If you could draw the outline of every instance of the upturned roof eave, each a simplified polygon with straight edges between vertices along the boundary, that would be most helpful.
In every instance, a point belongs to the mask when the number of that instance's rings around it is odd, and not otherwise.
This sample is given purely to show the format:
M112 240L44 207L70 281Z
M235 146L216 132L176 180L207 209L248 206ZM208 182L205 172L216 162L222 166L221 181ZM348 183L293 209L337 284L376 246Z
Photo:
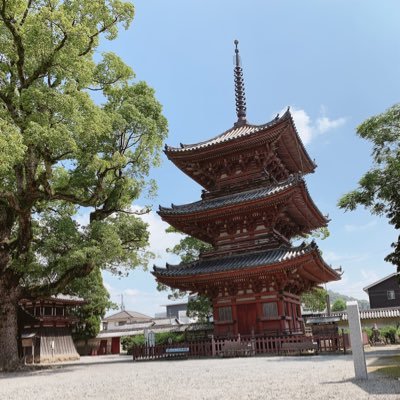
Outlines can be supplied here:
M181 144L181 147L176 147L165 145L164 152L172 162L176 155L177 157L191 154L201 154L205 151L208 151L212 148L219 148L220 146L250 137L255 134L267 130L269 130L277 126L281 123L289 119L290 115L287 111L280 117L263 124L258 125L246 123L239 126L235 125L218 135L204 141L192 144ZM227 135L235 130L238 130L239 134L232 136ZM240 133L241 128L244 133ZM246 133L246 127L249 132Z
M180 148L165 145L164 152L170 161L172 161L178 168L182 169L180 165L179 161L188 158L202 156L206 153L211 153L215 152L219 154L222 147L226 147L232 144L236 146L238 141L246 140L253 137L258 136L263 132L271 135L270 140L276 139L275 135L270 134L272 129L276 133L276 128L281 124L288 122L292 128L295 141L299 151L300 160L297 161L302 164L304 174L311 173L315 170L316 166L315 162L311 159L299 135L292 116L289 109L280 117L261 125L245 124L238 127L234 126L221 134L205 141L194 144L187 145L181 144ZM237 135L229 136L229 132L236 130L245 129L247 128L248 132L240 133ZM191 174L183 170L189 176L195 179Z
M215 214L222 210L225 212L230 209L241 208L260 203L264 203L266 200L271 201L277 200L281 197L287 195L301 185L305 202L309 205L308 207L310 211L315 217L317 221L316 225L327 226L329 221L320 211L311 197L307 188L305 181L301 179L302 180L295 180L292 182L286 181L276 186L277 189L280 185L282 188L276 192L267 194L258 198L234 202L230 204L196 210L180 211L178 210L196 204L201 204L201 201L177 206L171 208L159 206L158 214L166 221L178 217L186 217L184 218L201 216L205 214ZM230 199L238 194L232 194L230 195L222 197L218 199ZM258 191L261 189L254 189L249 191L240 193L241 194L245 194Z
M157 267L154 264L152 273L157 279L165 281L173 281L175 280L186 281L194 279L198 281L201 280L209 280L211 276L218 278L228 277L233 273L244 273L247 275L252 272L257 273L262 269L269 268L268 272L272 273L287 266L297 265L306 259L312 257L324 270L324 281L341 280L341 275L326 263L322 258L319 252L318 247L314 242L307 245L302 245L287 251L302 251L304 253L270 263L262 263L244 268L233 267L220 271L214 271L210 270L200 273L194 273L201 261L197 261L192 263L173 265L166 264L166 268ZM229 263L235 256L223 257L217 261ZM179 271L179 274L169 274L169 271ZM246 256L250 256L263 252L256 252Z

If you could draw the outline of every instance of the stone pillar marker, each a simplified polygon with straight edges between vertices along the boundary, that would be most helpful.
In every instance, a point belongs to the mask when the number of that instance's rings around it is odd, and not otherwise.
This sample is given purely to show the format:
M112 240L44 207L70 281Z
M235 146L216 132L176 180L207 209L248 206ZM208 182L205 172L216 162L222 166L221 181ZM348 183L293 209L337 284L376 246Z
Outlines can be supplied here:
M351 346L354 364L355 374L356 379L368 379L365 356L364 352L360 319L358 304L356 301L350 301L346 303L347 305L347 312L350 331L350 336Z

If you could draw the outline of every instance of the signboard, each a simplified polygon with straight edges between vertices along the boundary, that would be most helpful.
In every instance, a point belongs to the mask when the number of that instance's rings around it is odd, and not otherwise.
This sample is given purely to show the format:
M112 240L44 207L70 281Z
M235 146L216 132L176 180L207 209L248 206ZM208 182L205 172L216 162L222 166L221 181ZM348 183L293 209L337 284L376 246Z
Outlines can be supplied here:
M33 343L33 339L31 338L27 338L29 339L22 339L22 347L32 347Z

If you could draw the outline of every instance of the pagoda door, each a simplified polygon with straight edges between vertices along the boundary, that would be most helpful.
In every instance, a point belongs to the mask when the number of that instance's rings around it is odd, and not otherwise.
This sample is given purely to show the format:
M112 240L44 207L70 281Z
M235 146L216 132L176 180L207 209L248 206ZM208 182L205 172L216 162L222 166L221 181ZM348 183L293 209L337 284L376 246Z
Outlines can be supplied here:
M237 313L238 333L242 334L247 335L251 334L252 332L256 332L257 324L257 317L256 302L251 304L247 304L237 305Z

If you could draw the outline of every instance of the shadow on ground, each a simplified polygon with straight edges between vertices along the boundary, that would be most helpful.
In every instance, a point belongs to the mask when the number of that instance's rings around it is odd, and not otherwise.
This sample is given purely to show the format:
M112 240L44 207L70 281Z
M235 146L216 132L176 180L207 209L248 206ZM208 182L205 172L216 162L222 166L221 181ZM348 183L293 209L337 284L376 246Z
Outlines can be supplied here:
M375 373L368 373L368 380L359 380L354 378L352 379L333 381L322 382L321 385L337 385L349 383L356 385L361 389L367 393L371 395L390 395L395 394L400 395L400 381L396 380L397 379L386 378L379 374Z
M14 372L0 372L0 382L2 379L23 378L27 378L40 375L41 376L47 376L64 373L70 372L74 370L78 367L86 368L95 365L117 364L126 363L132 363L132 357L115 357L108 360L104 358L96 360L91 358L89 363L85 357L79 361L67 363L59 364L44 364L28 365L23 367L19 370Z

